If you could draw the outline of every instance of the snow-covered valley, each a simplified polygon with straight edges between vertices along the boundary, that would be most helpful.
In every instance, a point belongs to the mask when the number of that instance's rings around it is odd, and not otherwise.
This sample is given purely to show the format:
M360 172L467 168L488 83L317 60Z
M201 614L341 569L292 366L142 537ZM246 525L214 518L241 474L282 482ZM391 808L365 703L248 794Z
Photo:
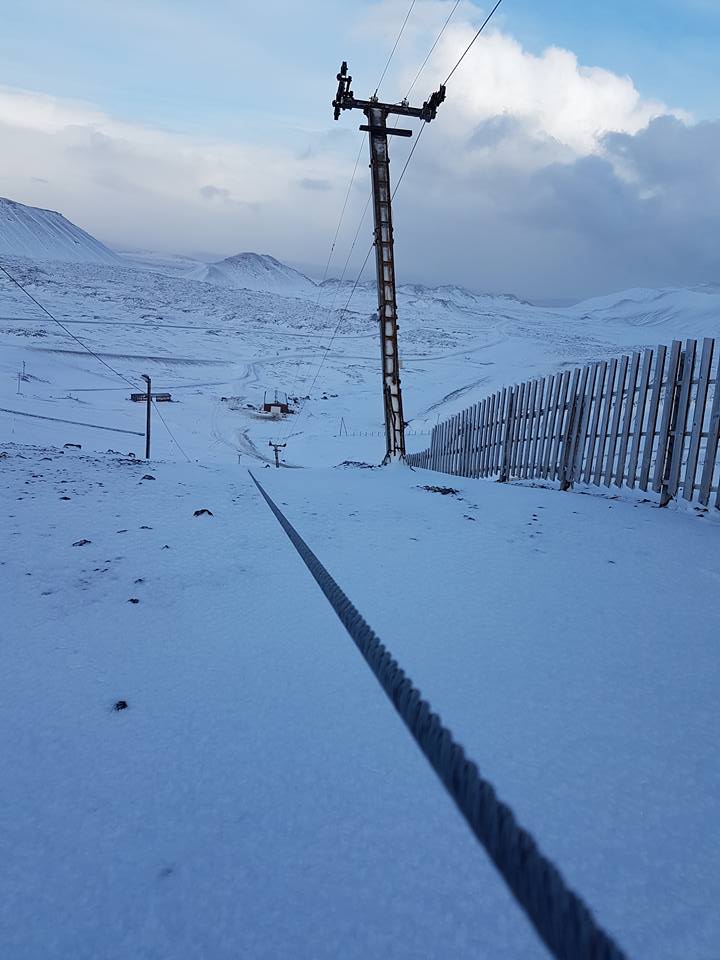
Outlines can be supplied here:
M0 568L4 610L0 721L5 732L4 869L0 877L0 954L13 960L328 957L543 957L547 954L408 735L255 489L246 468L261 479L495 786L630 957L717 959L720 940L717 819L720 795L717 638L720 609L717 515L620 498L452 478L396 466L371 470L337 466L347 461L377 464L384 454L374 283L310 279L270 257L246 253L212 265L142 252L98 263L93 238L58 239L54 222L27 214L28 249L14 247L18 211L11 229L0 219L0 262L66 330L0 273L0 475L5 505ZM404 285L399 289L400 339L409 448L424 448L432 425L505 384L680 337L720 336L720 285L629 291L556 310L451 286ZM142 461L145 407L128 399L145 373L174 399L153 410L152 459ZM273 420L258 410L276 390L298 398L291 416ZM287 470L270 470L270 442L282 441ZM424 488L444 480L456 490L446 496Z

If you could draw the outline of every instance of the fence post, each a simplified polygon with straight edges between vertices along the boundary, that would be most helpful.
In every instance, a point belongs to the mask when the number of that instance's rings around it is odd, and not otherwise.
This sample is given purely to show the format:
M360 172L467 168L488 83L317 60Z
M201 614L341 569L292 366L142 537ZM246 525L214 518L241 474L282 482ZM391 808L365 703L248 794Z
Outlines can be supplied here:
M576 370L573 380L573 394L567 422L566 433L563 445L560 475L560 490L566 491L572 488L575 477L576 450L580 440L585 404L585 387L588 377L589 368L585 367L584 371Z
M676 440L675 435L678 423L680 391L686 359L686 352L680 349L677 365L671 365L668 375L667 391L671 394L671 407L669 417L669 424L666 441L663 450L658 450L658 458L662 455L663 459L661 476L662 480L660 492L660 507L666 507L672 499L669 482L674 449ZM669 382L670 376L673 376L673 383Z
M512 425L515 394L514 387L508 387L508 401L506 413L505 428L503 443L502 463L499 482L507 482L509 478L510 450L512 435Z

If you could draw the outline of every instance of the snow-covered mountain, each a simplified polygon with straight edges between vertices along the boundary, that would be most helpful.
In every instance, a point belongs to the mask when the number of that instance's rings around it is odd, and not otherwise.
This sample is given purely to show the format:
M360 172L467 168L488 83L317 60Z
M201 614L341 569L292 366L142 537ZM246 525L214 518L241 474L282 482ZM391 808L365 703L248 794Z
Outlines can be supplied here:
M583 320L593 319L604 323L621 325L632 328L659 328L657 336L666 336L659 331L667 327L671 328L673 337L720 336L720 285L716 283L702 283L688 288L636 288L584 301L567 310L568 314ZM650 329L646 329L645 335L652 335Z
M75 262L120 264L120 258L105 245L57 212L25 205L9 199L0 197L0 254L24 257L36 260L54 260Z
M274 293L285 296L299 296L315 291L317 286L310 278L269 255L250 252L244 252L199 268L192 273L193 278L229 287Z

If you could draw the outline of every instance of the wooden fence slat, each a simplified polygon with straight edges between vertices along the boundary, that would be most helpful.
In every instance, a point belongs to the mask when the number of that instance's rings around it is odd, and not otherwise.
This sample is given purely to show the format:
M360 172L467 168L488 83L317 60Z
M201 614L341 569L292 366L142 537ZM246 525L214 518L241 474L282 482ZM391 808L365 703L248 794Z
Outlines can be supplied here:
M485 441L484 420L487 406L489 402L488 398L484 398L481 402L476 405L475 441L471 457L470 476L475 478L479 476L479 464L483 450L483 445Z
M647 491L650 480L650 472L654 449L656 445L657 425L657 420L667 357L667 348L663 345L659 345L655 352L655 366L648 408L648 415L645 430L645 440L641 465L639 485L641 490Z
M493 431L494 438L493 443L491 470L493 475L498 474L501 468L502 426L504 421L506 397L506 388L504 388L497 393L495 420Z
M462 444L464 436L463 429L463 416L461 411L456 416L454 435L454 452L453 475L459 475L461 463L461 456Z
M515 463L514 470L516 477L522 477L522 460L524 448L524 442L527 423L527 411L529 399L530 387L529 381L522 385L522 396L520 408L520 416L518 425L517 440L515 450Z
M518 457L520 450L520 439L522 435L523 419L525 412L525 395L527 384L521 382L518 394L517 409L515 419L515 428L513 432L512 452L510 460L510 472L511 476L517 476Z
M480 433L482 438L482 442L478 451L478 458L475 467L475 477L485 477L485 465L490 447L490 413L492 409L492 403L493 399L491 395L483 401L483 414L480 423Z
M720 350L718 350L716 374L714 380L713 398L708 425L703 468L701 478L699 499L702 504L707 506L710 500L716 457L720 440ZM718 494L720 498L720 478L718 484Z
M525 419L525 413L527 404L528 384L524 382L520 384L516 423L516 429L514 435L513 451L511 468L512 476L519 477L519 468Z
M714 350L715 342L712 338L704 338L699 369L697 387L694 400L694 410L692 426L682 493L683 499L692 500L696 486L696 476L708 395L711 368Z
M581 413L581 398L579 389L582 373L581 368L577 368L573 371L567 399L567 410L559 454L558 466L556 476L560 481L563 489L569 489L571 469ZM587 376L587 368L585 368L585 380Z
M522 478L527 478L528 474L530 453L531 448L537 390L537 382L534 378L529 384L528 398L527 398L525 422L524 426L522 452L519 467L519 473Z
M544 392L547 379L543 378L537 381L537 387L536 408L534 418L533 435L528 476L534 479L538 474L538 450L542 426L542 421L544 397Z
M479 422L480 410L484 401L481 401L470 408L470 441L466 448L466 453L465 476L470 477L474 477L474 462L481 439L480 435Z
M471 467L472 461L472 453L476 438L477 403L467 411L467 435L464 446L463 453L464 464L463 465L462 476L469 477L472 475Z
M501 475L501 479L506 482L509 478L510 472L510 466L511 444L514 427L514 408L516 400L516 390L515 385L508 387L507 402L505 421L503 443Z
M615 379L617 368L617 358L611 358L609 365L599 428L598 443L593 474L593 485L599 485L601 481L608 431L608 427L615 386Z
M538 383L537 379L533 379L530 383L530 391L527 408L525 439L521 468L521 476L526 479L529 475L531 464L530 459L531 455L536 413Z
M667 469L667 453L673 414L675 406L678 370L681 357L681 341L673 341L668 362L665 381L665 392L661 418L652 488L656 492L661 492Z
M654 352L651 348L643 352L642 365L638 387L634 422L632 432L632 441L629 465L627 471L627 485L631 488L635 487L639 457L643 439L643 432L649 385L650 373Z
M517 414L512 449L511 472L513 476L519 476L519 460L520 460L525 413L527 402L528 384L524 382L520 384L518 400Z
M560 471L559 456L560 444L563 436L564 424L566 416L566 407L569 383L571 375L569 369L563 372L561 379L561 387L555 416L553 422L553 441L549 469L549 478L556 479Z
M500 405L502 401L502 393L499 389L493 396L493 403L492 418L490 422L490 448L485 475L487 477L494 476L497 472L497 446L498 424L502 415L502 411Z
M553 389L553 393L547 428L547 434L545 439L544 460L542 477L548 479L551 475L553 463L552 456L552 452L556 421L558 416L564 373L558 373L555 379L555 383Z
M507 402L506 387L499 391L499 397L496 414L495 437L495 442L493 456L493 474L500 474L502 463L502 449L503 427Z
M608 365L606 361L601 361L599 365L596 380L596 384L592 402L592 414L588 440L588 445L583 480L586 485L591 483L593 466L598 438L598 428L605 386Z
M585 369L582 389L582 408L574 454L571 466L571 474L570 479L572 483L581 481L584 462L585 449L592 406L597 377L598 363L594 363Z
M454 415L450 420L448 425L449 433L448 443L449 451L449 466L448 473L453 474L455 473L456 450L458 427L458 416Z
M620 358L614 394L614 402L611 421L606 461L605 478L604 482L606 486L610 487L614 473L615 458L620 420L623 403L629 358L626 354Z
M479 477L481 474L481 467L482 459L485 454L485 446L487 442L487 432L485 428L485 422L487 418L487 413L490 406L490 398L486 396L479 406L477 413L477 441L473 457L472 468L470 472L470 477Z
M635 399L640 359L640 352L633 352L627 380L624 414L620 437L620 443L615 474L615 483L619 488L624 482L631 427L635 405Z
M496 395L492 393L488 399L484 426L485 442L481 458L478 465L480 476L487 477L488 468L492 447L492 432Z
M471 431L471 410L466 409L460 413L460 428L458 438L458 452L456 473L460 476L466 476L468 442Z
M583 368L578 389L578 400L579 406L576 433L569 468L569 481L572 485L580 478L590 409L590 401L596 369L596 363Z
M670 454L670 464L666 492L666 496L675 497L678 491L682 464L686 443L686 436L696 357L697 341L688 339L686 343L682 368L682 375L674 418L673 430L670 440L669 448Z
M554 374L549 377L546 395L546 405L543 419L541 451L539 474L540 478L546 478L550 457L550 452L552 440L552 424L557 405L561 379L561 374Z

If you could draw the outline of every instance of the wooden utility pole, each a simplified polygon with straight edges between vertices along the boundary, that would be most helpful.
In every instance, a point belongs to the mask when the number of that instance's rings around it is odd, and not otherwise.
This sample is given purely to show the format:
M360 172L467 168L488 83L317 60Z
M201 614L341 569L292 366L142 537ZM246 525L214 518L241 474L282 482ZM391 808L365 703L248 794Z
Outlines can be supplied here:
M388 135L411 136L413 131L386 126L389 114L419 118L428 123L435 118L438 106L445 100L445 88L443 84L421 107L410 107L405 99L399 104L380 103L375 95L368 100L356 99L350 87L353 78L347 74L347 63L343 62L337 76L338 86L336 97L333 103L335 120L339 119L342 110L359 109L365 113L369 123L360 126L360 130L368 132L369 137L374 217L374 227L378 297L378 318L380 331L383 392L386 432L386 452L384 463L405 458L405 426L400 385L396 291L389 166Z
M145 457L146 459L150 459L151 418L151 405L152 401L151 384L151 378L146 375L141 375L147 386L146 405L146 434Z

